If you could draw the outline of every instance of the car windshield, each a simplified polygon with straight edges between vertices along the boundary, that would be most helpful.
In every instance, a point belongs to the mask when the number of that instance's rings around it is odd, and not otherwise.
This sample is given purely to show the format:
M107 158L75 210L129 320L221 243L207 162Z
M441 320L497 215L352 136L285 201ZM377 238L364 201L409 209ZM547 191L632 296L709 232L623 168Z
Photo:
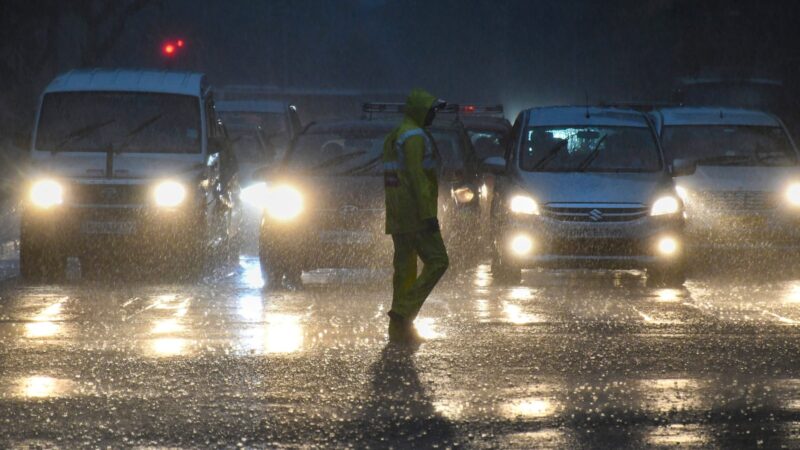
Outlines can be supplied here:
M430 134L434 139L439 156L442 168L447 169L462 169L466 166L467 160L466 155L468 154L465 148L466 143L462 136L458 131L450 129L431 129Z
M379 176L383 175L382 160L384 139L391 130L378 128L372 129L353 128L340 130L316 133L312 132L303 134L298 138L291 153L287 155L285 162L287 167L304 170L326 175Z
M678 158L695 160L699 163L719 165L737 165L792 166L798 164L798 158L785 132L780 127L762 126L666 126L664 130L662 140L665 152L670 159Z
M200 153L201 133L200 104L198 98L185 95L129 92L66 92L46 94L43 100L35 145L36 150L56 152L105 152L110 149L119 152L152 153Z
M490 157L497 156L503 156L504 154L503 141L503 132L492 130L475 130L468 130L468 134L475 151L476 155L479 160L483 160Z
M650 129L641 127L603 126L579 127L569 126L557 127L530 127L525 132L525 141L522 147L520 158L520 166L523 170L556 172L561 171L613 172L650 172L660 170L662 166L656 141Z
M260 129L264 134L269 135L288 134L288 127L286 114L281 112L261 112L239 111L218 111L219 114L223 121L229 129Z

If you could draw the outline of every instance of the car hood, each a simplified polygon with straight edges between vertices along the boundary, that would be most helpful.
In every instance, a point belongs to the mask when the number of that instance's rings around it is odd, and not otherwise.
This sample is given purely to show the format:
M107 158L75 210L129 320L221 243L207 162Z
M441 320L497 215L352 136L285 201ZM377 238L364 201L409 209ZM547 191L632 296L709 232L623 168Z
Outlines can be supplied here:
M123 153L114 156L113 163L113 178L120 179L146 179L179 176L190 176L199 173L204 167L202 155L137 154L129 154ZM54 176L69 178L95 178L106 177L106 153L89 153L74 154L61 153L56 155L35 156L33 160L33 167L38 171Z
M733 166L712 166L698 165L694 174L686 176L682 176L675 179L676 184L684 188L697 191L755 191L768 192L777 191L784 188L791 181L800 182L800 168L796 167Z
M303 193L309 204L312 204L314 209L339 209L343 207L354 207L360 209L385 209L384 181L382 176L338 176L318 177L296 176L285 179L273 179L274 182L285 182L297 186Z
M649 203L658 192L670 187L670 180L661 173L613 173L547 172L529 172L524 174L519 187L534 197L540 204L559 203Z

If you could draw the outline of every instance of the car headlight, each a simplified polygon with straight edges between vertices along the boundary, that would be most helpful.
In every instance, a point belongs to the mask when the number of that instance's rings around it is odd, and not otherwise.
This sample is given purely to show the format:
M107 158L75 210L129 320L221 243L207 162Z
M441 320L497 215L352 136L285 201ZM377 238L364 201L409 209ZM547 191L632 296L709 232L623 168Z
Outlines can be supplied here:
M62 185L57 181L50 179L44 179L36 182L32 185L29 198L32 204L40 208L45 209L63 204L64 191Z
M679 213L681 209L680 201L676 197L669 195L658 198L654 203L651 210L651 215L654 216L667 215Z
M287 185L280 185L275 187L267 188L264 199L264 204L267 214L272 218L279 221L289 221L296 218L303 210L303 195L296 189Z
M675 187L677 195L681 198L682 201L686 202L689 196L689 191L684 187L679 185Z
M793 183L787 188L786 193L786 199L791 205L796 207L800 207L800 183Z
M514 213L519 214L532 215L536 215L540 214L538 205L536 201L532 198L528 196L522 195L517 195L512 198L510 204L510 210Z
M153 192L155 204L160 207L177 207L185 201L187 192L183 184L176 181L169 180L158 183Z
M266 183L262 182L259 182L248 186L243 189L240 194L240 199L246 204L263 210L266 206L266 200L269 194Z
M453 194L459 204L466 204L471 202L475 198L475 194L471 188L464 186L466 187L461 187L453 190Z

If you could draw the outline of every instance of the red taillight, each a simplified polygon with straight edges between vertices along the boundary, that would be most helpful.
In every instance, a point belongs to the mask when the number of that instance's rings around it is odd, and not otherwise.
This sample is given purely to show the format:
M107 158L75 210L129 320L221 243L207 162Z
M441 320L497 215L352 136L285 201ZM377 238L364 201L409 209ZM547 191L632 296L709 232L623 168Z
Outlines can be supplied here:
M463 107L463 111L469 113L475 112L476 108L474 105L467 105Z
M171 56L175 54L176 48L176 46L170 43L163 46L163 53L168 56Z
M182 40L178 40L176 43L177 47L179 47L179 48L184 46L184 41Z

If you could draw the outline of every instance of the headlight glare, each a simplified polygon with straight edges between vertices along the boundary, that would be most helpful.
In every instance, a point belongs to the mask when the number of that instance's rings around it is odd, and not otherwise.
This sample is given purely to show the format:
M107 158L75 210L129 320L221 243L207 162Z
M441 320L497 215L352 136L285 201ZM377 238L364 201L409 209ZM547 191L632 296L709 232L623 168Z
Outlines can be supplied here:
M518 214L533 215L540 215L538 204L533 198L523 195L517 195L512 198L510 204L510 210L514 213Z
M246 204L263 210L266 206L266 200L269 194L266 183L262 182L256 183L246 187L241 191L240 196L241 200Z
M792 206L796 207L800 207L800 183L793 183L787 188L786 193L786 199Z
M287 185L280 185L273 188L267 189L264 201L267 214L272 218L279 221L289 221L295 219L303 210L303 195L296 189Z
M654 216L667 215L679 213L681 209L680 201L676 197L669 195L658 198L654 203L651 210L651 215Z
M30 195L30 199L31 203L40 208L45 209L63 204L63 187L57 181L50 179L36 181L31 188Z
M186 198L186 189L183 184L176 181L169 180L158 183L154 190L154 199L157 206L162 207L176 207L183 203Z

